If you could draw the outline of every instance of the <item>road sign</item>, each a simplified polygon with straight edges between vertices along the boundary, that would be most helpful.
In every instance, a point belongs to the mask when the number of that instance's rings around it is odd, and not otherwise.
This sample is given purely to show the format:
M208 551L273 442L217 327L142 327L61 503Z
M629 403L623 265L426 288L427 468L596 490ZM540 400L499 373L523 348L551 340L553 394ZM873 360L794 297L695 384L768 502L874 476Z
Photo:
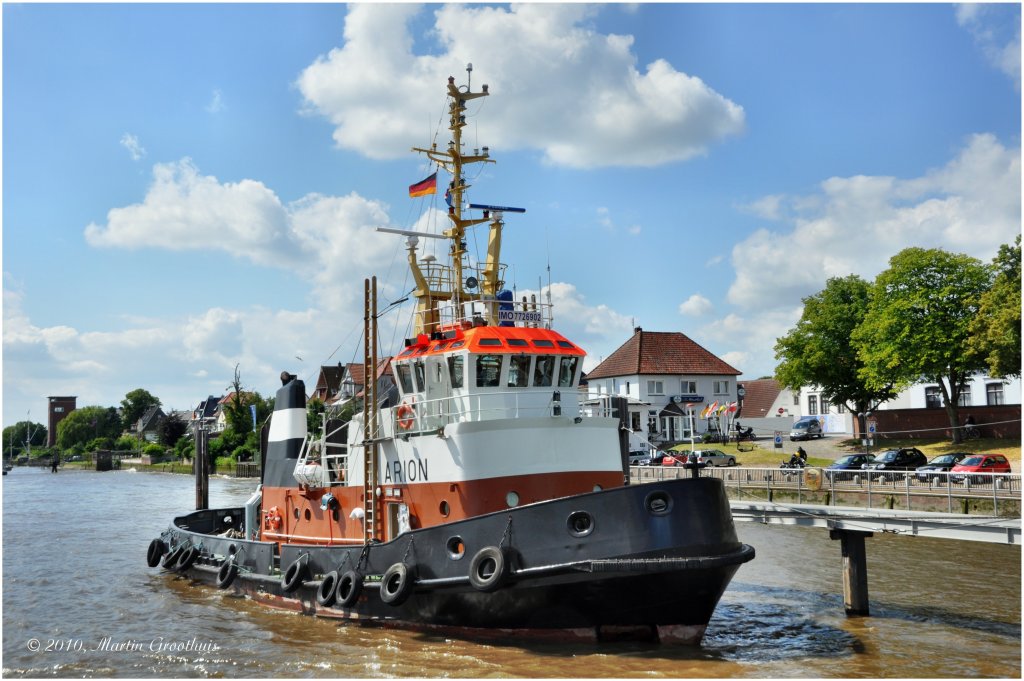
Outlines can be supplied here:
M782 431L775 431L774 438L774 444L775 448L782 448L783 435Z
M874 421L869 421L868 424L868 432L872 434L876 433L877 423Z
M781 415L785 413L785 409L783 407L779 407L781 408L778 408L778 414Z

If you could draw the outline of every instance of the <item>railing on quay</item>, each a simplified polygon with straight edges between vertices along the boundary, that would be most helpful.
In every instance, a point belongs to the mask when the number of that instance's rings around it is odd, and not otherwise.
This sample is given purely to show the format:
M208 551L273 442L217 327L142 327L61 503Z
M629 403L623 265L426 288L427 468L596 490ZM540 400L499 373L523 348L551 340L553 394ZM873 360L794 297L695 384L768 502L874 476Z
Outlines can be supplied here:
M947 512L969 512L971 503L991 502L991 514L1021 516L1022 487L1020 474L927 472L920 474L913 471L832 471L820 468L792 469L736 467L722 468L707 467L701 470L701 476L710 476L722 479L727 488L742 496L763 498L770 501L779 493L794 496L797 503L820 503L835 506L840 498L845 505L864 505L868 508L894 508L897 504L906 509L919 508L936 509L943 505ZM633 466L630 473L634 481L641 482L684 477L690 474L685 468L673 466Z

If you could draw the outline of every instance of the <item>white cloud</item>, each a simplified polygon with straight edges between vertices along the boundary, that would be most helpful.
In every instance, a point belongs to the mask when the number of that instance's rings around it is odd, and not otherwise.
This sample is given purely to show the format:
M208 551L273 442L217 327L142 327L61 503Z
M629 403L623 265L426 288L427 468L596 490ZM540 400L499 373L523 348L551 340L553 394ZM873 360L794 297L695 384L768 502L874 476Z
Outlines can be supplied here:
M421 8L411 5L351 4L344 28L344 43L306 68L296 81L310 111L326 117L335 127L333 136L339 147L355 150L372 158L397 158L425 138L424 121L437 121L444 108L438 93L449 75L463 83L465 63L474 61L473 86L486 82L499 102L472 101L467 116L476 127L475 111L488 105L487 121L480 121L473 135L492 147L540 149L548 162L572 167L649 166L683 160L705 153L710 145L744 130L744 109L716 92L699 78L679 71L660 58L638 71L631 36L598 33L585 25L595 8L577 4L521 4L509 8L444 5L433 11L438 48L435 54L415 55L407 23Z
M907 246L938 247L989 260L1000 244L1011 242L1020 231L1020 149L1007 149L991 135L974 135L948 165L912 179L861 176L828 179L822 183L819 195L785 200L797 216L779 230L759 229L732 249L732 261L737 273L727 300L745 310L784 308L822 288L829 277L858 274L870 280L886 267L889 258Z
M128 249L155 248L171 250L218 250L263 266L287 269L316 285L323 296L320 303L332 309L351 302L355 293L361 296L361 274L387 261L402 246L399 238L375 232L374 227L390 225L385 205L353 194L341 197L312 194L285 206L272 190L254 179L227 184L202 173L188 158L176 163L155 165L153 182L142 202L108 211L106 225L88 224L84 238L91 246Z
M1003 20L1006 15L1006 8L1002 7L997 8L981 4L961 4L956 6L956 16L958 24L969 32L990 63L1012 79L1019 92L1021 85L1021 22L1019 11L1008 21Z
M703 316L713 310L713 305L711 301L705 297L699 294L693 294L679 306L679 313L688 316Z
M226 107L221 89L215 89L212 93L210 101L205 108L208 113L218 113L223 111Z
M127 149L132 159L136 161L140 160L146 154L146 150L140 145L138 138L134 135L129 133L125 133L120 140L120 144Z

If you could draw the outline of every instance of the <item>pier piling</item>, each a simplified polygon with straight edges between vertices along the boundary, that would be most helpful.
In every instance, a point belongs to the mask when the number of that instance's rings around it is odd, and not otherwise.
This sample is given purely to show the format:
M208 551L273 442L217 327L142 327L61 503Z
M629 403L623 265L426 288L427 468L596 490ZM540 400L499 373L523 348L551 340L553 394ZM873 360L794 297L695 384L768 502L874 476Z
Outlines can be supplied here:
M865 538L872 537L873 533L845 530L830 530L830 540L840 540L843 563L843 581L844 603L847 616L869 616L869 606Z

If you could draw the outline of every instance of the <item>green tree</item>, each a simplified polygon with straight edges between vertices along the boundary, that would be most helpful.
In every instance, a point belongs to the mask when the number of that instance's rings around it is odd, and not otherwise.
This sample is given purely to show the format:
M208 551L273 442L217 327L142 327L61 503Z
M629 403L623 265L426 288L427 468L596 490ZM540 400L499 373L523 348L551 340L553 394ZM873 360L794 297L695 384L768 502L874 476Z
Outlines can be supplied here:
M895 388L899 389L922 380L939 384L955 442L960 443L958 400L972 374L985 368L984 358L971 349L971 323L978 312L980 298L990 285L987 267L974 258L937 249L907 248L889 260L889 268L878 276L871 290L871 299L864 320L853 332L853 340L863 365L861 374L869 387L879 389L895 381Z
M775 357L781 362L776 366L775 378L786 388L797 390L804 386L817 385L826 399L832 404L842 404L859 418L860 433L866 431L863 414L876 408L878 404L895 397L892 379L870 386L862 375L864 366L851 339L853 332L865 317L870 297L871 284L855 275L829 279L824 290L803 300L803 312L796 326L775 343Z
M124 430L133 430L137 422L145 413L149 408L155 406L159 407L161 404L160 400L144 389L138 388L127 393L121 402L123 427Z
M160 444L168 447L172 447L183 437L187 430L187 423L175 414L171 413L166 416L158 425L157 432Z
M116 409L112 407L90 406L77 409L66 416L57 426L57 446L62 449L71 449L77 446L83 447L89 442L97 438L106 438L117 439L121 432L121 420L117 413Z
M1006 244L1001 246L991 265L994 275L991 287L981 296L978 313L971 325L972 338L971 345L974 351L985 358L989 375L996 377L1021 376L1021 344L1021 238L1019 234L1013 246Z
M2 434L2 446L3 458L14 458L20 455L27 445L34 447L41 447L45 444L47 437L47 428L42 424L29 421L22 421L3 429Z

